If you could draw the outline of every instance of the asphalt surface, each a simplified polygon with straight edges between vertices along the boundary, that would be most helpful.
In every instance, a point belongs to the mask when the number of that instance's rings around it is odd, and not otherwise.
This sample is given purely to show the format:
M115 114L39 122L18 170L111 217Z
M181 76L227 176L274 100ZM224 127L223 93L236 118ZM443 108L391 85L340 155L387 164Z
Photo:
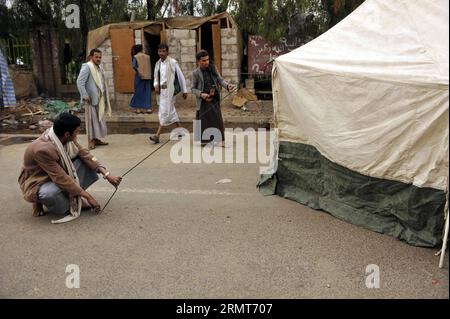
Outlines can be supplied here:
M0 166L2 173L0 184L0 298L449 298L448 257L442 270L438 268L439 257L435 256L437 250L410 246L392 237L367 230L339 220L323 212L316 211L292 201L275 196L262 196L255 187L259 176L259 164L173 164L169 155L175 141L170 142L125 177L118 191L102 215L86 211L77 220L57 226L49 222L56 216L31 217L31 205L23 200L17 180L26 144L17 137L7 144L7 135L0 138ZM157 147L149 143L147 134L109 136L110 146L96 148L93 153L114 174L121 175ZM101 178L88 190L103 205L115 189ZM366 267L372 264L379 266L379 288L366 288ZM77 272L67 271L67 265L77 265L80 272L80 288L68 288L65 283ZM231 183L217 184L220 179L231 179Z

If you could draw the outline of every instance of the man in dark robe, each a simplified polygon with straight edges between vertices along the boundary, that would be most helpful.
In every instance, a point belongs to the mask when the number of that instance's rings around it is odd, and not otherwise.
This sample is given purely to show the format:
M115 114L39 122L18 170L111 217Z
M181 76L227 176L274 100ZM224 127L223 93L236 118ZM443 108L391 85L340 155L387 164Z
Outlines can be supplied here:
M199 67L193 71L192 88L192 93L196 95L197 99L197 112L196 119L200 121L201 133L201 142L204 143L214 142L218 143L223 147L225 147L224 125L220 105L220 92L221 86L231 92L236 86L227 82L221 77L216 68L215 65L210 63L208 51L202 50L196 54L196 59ZM217 129L213 130L218 134L210 134L214 131L210 129Z

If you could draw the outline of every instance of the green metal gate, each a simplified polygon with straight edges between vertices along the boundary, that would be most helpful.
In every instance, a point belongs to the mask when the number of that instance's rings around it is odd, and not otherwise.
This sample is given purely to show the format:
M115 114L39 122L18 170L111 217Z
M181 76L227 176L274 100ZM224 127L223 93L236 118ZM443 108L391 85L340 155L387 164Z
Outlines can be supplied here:
M5 39L0 39L0 45L6 57L8 64L15 64L20 65L27 66L31 67L32 63L31 54L31 48L29 39L21 38L9 38Z

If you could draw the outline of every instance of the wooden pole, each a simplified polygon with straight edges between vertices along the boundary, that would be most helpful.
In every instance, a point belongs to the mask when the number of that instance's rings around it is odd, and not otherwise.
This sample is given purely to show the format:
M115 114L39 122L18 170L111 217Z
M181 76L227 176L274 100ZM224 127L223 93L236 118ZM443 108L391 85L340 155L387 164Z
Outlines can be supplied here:
M446 202L444 210L445 218L445 228L443 242L441 250L439 266L439 268L442 268L443 266L446 248L447 248L447 244L449 228L449 218L448 199L448 184L447 182Z

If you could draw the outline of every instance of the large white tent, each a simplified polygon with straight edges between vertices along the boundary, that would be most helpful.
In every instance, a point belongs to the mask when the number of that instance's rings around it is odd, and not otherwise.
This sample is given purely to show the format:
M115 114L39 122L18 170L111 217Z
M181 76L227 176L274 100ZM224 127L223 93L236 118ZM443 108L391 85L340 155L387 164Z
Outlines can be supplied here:
M264 177L259 187L269 188L280 195L329 212L338 217L368 228L393 235L415 245L433 246L441 241L444 218L445 195L448 188L449 26L449 4L447 0L367 0L346 18L327 32L303 46L275 59L273 71L273 90L275 121L279 131L279 157L278 170L271 178Z

